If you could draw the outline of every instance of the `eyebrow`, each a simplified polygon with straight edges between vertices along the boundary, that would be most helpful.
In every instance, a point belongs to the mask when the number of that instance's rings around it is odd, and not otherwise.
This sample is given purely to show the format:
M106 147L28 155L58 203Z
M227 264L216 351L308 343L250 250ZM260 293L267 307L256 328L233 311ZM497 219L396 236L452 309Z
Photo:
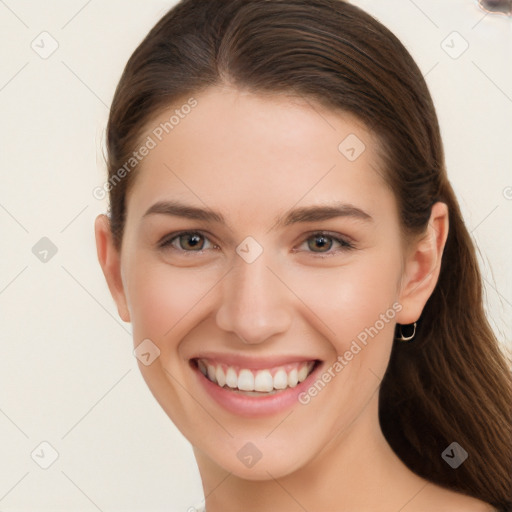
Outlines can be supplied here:
M374 219L366 212L361 209L350 204L346 204L339 202L335 202L324 205L315 205L297 208L290 211L283 216L279 216L275 221L274 227L282 227L294 224L320 221L340 217L347 217L370 222ZM201 208L174 200L172 201L160 201L151 206L145 213L143 218L155 214L160 214L179 217L207 222L213 222L225 225L227 224L224 217L221 213L208 208Z

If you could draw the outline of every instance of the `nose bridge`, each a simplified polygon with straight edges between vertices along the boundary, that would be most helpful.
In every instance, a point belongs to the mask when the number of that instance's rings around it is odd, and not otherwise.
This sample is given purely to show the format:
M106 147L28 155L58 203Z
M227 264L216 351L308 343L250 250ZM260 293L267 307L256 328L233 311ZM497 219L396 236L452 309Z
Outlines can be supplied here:
M240 244L234 262L234 268L223 281L223 290L221 303L217 312L217 323L220 328L234 333L246 343L260 343L277 334L284 332L290 327L291 319L289 293L285 286L268 267L273 268L268 251L263 251L253 259L255 255L255 246L251 246L249 241L249 245Z

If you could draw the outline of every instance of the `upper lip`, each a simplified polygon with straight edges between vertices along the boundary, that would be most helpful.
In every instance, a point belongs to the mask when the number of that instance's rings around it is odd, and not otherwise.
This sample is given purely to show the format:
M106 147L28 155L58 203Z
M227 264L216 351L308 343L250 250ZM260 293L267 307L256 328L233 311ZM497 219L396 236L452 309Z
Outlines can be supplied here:
M318 358L311 356L311 357L300 355L279 355L260 357L253 356L251 357L239 354L230 354L209 352L205 352L191 358L191 360L196 360L201 359L216 363L221 363L226 365L255 370L260 369L267 369L293 363L297 363L313 361L318 361Z

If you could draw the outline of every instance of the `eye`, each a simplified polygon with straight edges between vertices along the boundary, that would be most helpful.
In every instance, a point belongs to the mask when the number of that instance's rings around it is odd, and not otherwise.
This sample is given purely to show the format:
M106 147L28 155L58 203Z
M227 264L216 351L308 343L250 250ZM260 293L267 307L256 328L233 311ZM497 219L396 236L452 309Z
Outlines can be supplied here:
M199 231L190 231L186 232L181 232L164 237L164 239L157 244L162 249L169 249L184 253L197 252L202 253L205 248L205 240L209 239ZM213 248L218 247L212 244Z
M333 255L339 252L354 249L355 247L351 242L342 237L337 236L333 236L328 233L322 232L315 232L302 243L307 243L307 247L312 251L305 251L315 253L321 256L324 254ZM340 248L334 251L329 251L333 247L333 243L339 244ZM317 248L321 249L320 251L316 251Z
M202 233L198 231L186 231L169 235L165 237L158 243L158 247L162 249L175 251L183 253L202 253L209 248L217 249L218 246L210 243L210 247L205 247L206 243L209 239ZM304 252L311 252L317 254L322 257L324 255L333 255L339 252L354 249L355 247L351 242L344 238L339 236L334 236L324 232L316 232L304 240L303 244L307 244L308 250ZM330 250L336 242L340 247L333 251Z

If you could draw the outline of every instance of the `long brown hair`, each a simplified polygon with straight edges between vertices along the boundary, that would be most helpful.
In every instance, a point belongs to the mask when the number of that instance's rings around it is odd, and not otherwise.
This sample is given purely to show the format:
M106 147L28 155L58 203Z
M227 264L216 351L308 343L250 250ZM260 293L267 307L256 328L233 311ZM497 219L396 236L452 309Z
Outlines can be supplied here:
M448 204L450 227L437 286L423 310L414 343L394 345L389 366L381 385L379 411L382 430L393 449L410 469L432 482L477 497L504 511L512 507L512 381L510 365L490 327L483 308L482 282L475 251L446 173L443 148L435 109L422 73L404 46L387 28L359 8L339 0L182 0L155 25L128 61L113 100L107 131L111 231L120 250L125 219L125 195L138 170L123 174L123 180L112 181L139 143L142 132L160 111L211 86L225 83L257 93L296 93L328 107L356 114L378 138L385 177L395 193L405 237L425 231L432 205L439 200ZM468 459L455 470L440 455L454 441L468 453Z

